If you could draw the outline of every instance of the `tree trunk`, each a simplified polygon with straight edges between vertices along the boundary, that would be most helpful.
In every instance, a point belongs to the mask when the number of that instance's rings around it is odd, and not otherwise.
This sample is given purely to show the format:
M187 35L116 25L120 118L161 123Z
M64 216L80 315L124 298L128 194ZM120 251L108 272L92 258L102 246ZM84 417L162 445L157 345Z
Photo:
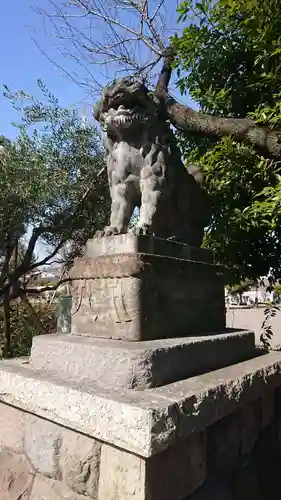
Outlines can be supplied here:
M32 305L23 291L20 295L20 297L22 301L25 305L29 311L33 319L34 325L37 329L40 334L44 333L44 327L40 320L39 319Z
M3 353L3 357L10 357L12 353L11 352L11 334L10 315L9 294L9 290L5 290L4 295L3 305L4 323L4 340Z

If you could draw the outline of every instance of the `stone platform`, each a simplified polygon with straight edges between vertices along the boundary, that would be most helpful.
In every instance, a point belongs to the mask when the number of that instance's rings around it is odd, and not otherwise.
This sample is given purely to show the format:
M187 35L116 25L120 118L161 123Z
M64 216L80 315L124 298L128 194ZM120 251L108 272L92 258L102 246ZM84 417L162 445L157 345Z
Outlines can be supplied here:
M151 341L133 342L54 334L34 337L29 367L33 369L44 371L53 374L69 381L73 380L82 384L86 382L92 383L96 386L133 389L140 389L157 387L249 359L255 355L255 349L254 332L230 329L220 334L196 337L169 339L162 339Z
M91 383L82 383L72 380L67 381L58 375L33 369L27 359L0 361L0 401L86 434L94 438L125 450L147 458L162 452L179 441L201 430L239 408L239 406L254 400L281 384L281 352L273 352L242 363L158 388L135 391L128 389L98 387Z
M212 262L212 254L208 251L156 238L125 235L89 241L83 258L77 259L71 271L73 300L72 335L44 335L34 338L30 359L0 361L0 500L205 500L223 498L234 500L262 499L256 495L220 496L220 488L213 478L231 477L231 485L246 463L257 440L263 438L263 429L270 424L278 425L275 408L275 397L281 382L281 352L262 355L256 351L253 331L225 329L224 285L222 273Z
M76 260L71 270L73 303L72 312L72 334L78 335L136 341L193 336L198 334L217 332L225 329L224 280L220 269L212 263L212 255L210 251L175 242L147 236L135 236L131 234L89 240L84 256Z
M261 448L258 471L264 472L268 464L272 472L275 463L278 479L280 475L280 461L276 462L279 455L270 448L275 442L280 447L280 414L281 360L281 353L274 352L242 363L161 387L136 391L118 388L105 389L90 383L66 379L47 371L33 369L27 360L0 361L0 498L4 500L181 500L207 500L221 498L235 500L278 498L274 496L260 496L253 464L257 458L251 455L257 443L269 443L269 448ZM278 492L280 483L271 475L267 484Z

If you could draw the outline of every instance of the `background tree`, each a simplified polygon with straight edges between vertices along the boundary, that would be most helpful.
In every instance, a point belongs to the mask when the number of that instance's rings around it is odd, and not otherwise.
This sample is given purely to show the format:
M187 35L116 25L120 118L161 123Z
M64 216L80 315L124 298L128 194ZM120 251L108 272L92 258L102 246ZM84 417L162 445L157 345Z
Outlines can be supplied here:
M279 158L281 153L280 129L273 130L267 126L257 123L253 117L241 118L232 118L216 115L199 113L191 108L180 103L169 95L168 87L171 79L173 62L179 47L172 35L177 34L183 29L183 39L197 4L199 13L206 8L210 10L212 2L206 0L202 3L189 0L181 3L179 8L180 24L176 26L174 11L179 2L172 3L168 0L111 0L103 4L95 0L71 0L54 2L49 0L49 9L38 8L38 12L44 16L44 30L57 39L59 50L65 55L65 59L78 64L72 73L67 67L61 68L73 80L88 89L91 95L109 79L128 72L139 76L147 82L157 83L156 90L163 106L163 112L175 127L181 130L209 137L220 137L232 135L235 139L249 143L271 158ZM247 7L240 7L238 0L220 0L214 4L226 11L227 15L222 15L223 22L228 22L227 17L237 18L241 25L246 24L255 16L259 16L259 0L247 0ZM270 5L268 12L273 14L278 7L276 0L267 0ZM202 23L201 19L197 18L195 25ZM98 74L94 69L97 64L99 68ZM163 60L162 70L158 73ZM268 11L265 5L264 14ZM104 71L99 70L104 66Z
M204 114L225 117L236 120L254 118L256 122L271 127L280 127L281 109L280 59L281 47L280 27L281 17L281 5L274 0L267 0L262 4L255 0L240 2L235 0L212 2L183 2L180 8L181 19L187 24L182 36L174 39L177 50L177 63L178 85L182 93L189 92ZM280 240L280 188L279 161L266 158L261 150L254 149L253 145L239 142L232 137L202 137L186 131L180 138L187 165L192 162L200 165L205 174L205 188L211 196L213 207L213 217L207 232L205 244L214 250L218 262L231 266L236 281L246 277L256 278L269 272L270 267L279 275L281 251Z
M279 301L281 298L281 285L280 281L276 283L275 283L273 287L274 292L277 294Z
M252 280L246 279L245 281L241 281L238 283L234 285L230 286L227 287L228 293L233 296L237 296L238 294L239 300L239 305L243 305L243 299L242 301L243 293L244 293L250 290L251 287L256 285L256 282Z
M104 5L94 0L71 0L55 2L49 1L50 10L41 11L49 28L55 35L62 52L80 65L79 82L93 92L109 78L129 72L139 75L156 86L156 92L162 104L163 114L184 136L186 162L199 162L199 152L202 157L200 164L205 172L205 185L213 200L214 216L204 244L213 247L218 262L229 264L231 261L234 279L266 273L270 267L277 268L279 261L279 213L276 208L273 223L266 209L278 198L278 168L281 151L280 130L280 87L279 83L280 63L280 4L275 0L267 0L261 5L260 0L223 0L198 2L191 0L182 2L178 9L179 19L178 29L174 35L173 11L177 4L169 1L139 0L111 0ZM178 72L178 87L183 94L188 91L199 106L199 112L183 104L170 96L169 85L175 67ZM100 81L96 82L95 64L103 65L105 70ZM260 192L260 196L254 204L255 195Z
M36 270L49 263L57 256L62 264L60 250L71 241L70 251L65 254L68 263L96 230L104 226L108 213L109 195L105 175L102 149L97 131L90 123L83 126L75 110L61 108L58 101L39 80L39 87L43 97L43 101L33 99L22 92L13 94L6 87L6 95L22 113L22 118L17 139L13 142L2 139L0 166L0 238L1 244L0 277L0 303L4 308L4 321L6 336L6 352L10 349L9 305L10 301L19 297L26 301L26 296L30 291L26 277ZM36 259L35 253L39 241L48 243L50 250L46 255L41 255ZM15 258L20 244L23 250L20 257Z

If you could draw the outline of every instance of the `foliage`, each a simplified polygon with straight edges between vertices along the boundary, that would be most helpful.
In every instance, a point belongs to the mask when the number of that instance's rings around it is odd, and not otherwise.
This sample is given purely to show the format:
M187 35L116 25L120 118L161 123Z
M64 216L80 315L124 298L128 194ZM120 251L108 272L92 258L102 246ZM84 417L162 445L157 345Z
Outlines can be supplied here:
M36 100L23 92L13 93L6 87L5 94L22 114L22 120L19 126L19 136L8 152L7 158L2 167L2 183L8 197L12 185L13 197L17 196L17 207L24 216L23 222L26 229L27 224L34 226L42 225L49 229L44 234L44 238L51 242L57 241L62 235L65 239L73 236L73 231L79 231L85 227L92 232L103 224L105 219L108 199L107 189L104 178L97 175L104 165L103 160L103 153L98 132L90 123L83 127L77 111L61 107L57 98L48 91L39 79L38 84L43 100ZM89 197L83 198L89 190ZM83 205L78 206L82 199ZM10 205L14 208L15 202Z
M255 281L248 279L244 280L246 281L239 281L241 282L227 287L228 291L231 295L235 295L237 294L241 295L243 293L247 291L253 286L255 285Z
M38 330L37 323L34 322L34 317L26 306L20 300L15 300L10 302L11 329L12 351L8 354L11 356L25 356L29 355L33 336L38 335ZM44 333L53 333L56 329L56 321L55 306L44 302L38 302L33 304L33 308L38 317L38 318L42 325ZM3 309L0 307L0 359L1 357L1 351L3 351L4 342L3 327Z
M183 2L179 8L179 17L186 25L181 36L173 39L178 51L177 62L178 86L182 93L189 92L202 111L209 114L237 118L250 117L259 123L272 127L281 127L281 90L280 69L281 37L280 33L281 5L277 0L266 0L262 3L257 0L225 0L196 2L190 0ZM253 151L252 147L238 143L228 136L218 140L196 136L190 133L184 136L178 135L187 166L192 163L198 163L205 172L204 188L210 193L213 210L213 216L204 244L214 250L217 262L228 265L234 274L234 281L247 277L254 278L268 273L270 267L277 274L280 268L281 256L280 238L281 186L278 162L274 162Z
M251 112L259 112L261 121L267 123L273 119L269 107L280 113L280 99L278 111L274 107L278 105L278 97L281 90L279 77L281 64L280 56L281 50L280 24L281 18L281 8L278 0L266 0L262 3L258 0L247 0L243 2L236 0L219 0L215 2L208 0L197 2L190 0L183 2L179 8L180 17L182 21L193 20L185 29L181 38L176 39L179 51L180 65L180 73L179 84L182 90L189 89L204 111L219 113L225 116L245 116ZM262 113L266 114L268 118L262 118Z
M273 329L272 331L271 319L275 317L277 313L281 309L277 306L275 305L265 309L264 314L264 319L262 325L262 330L260 338L260 341L262 346L265 350L269 350L270 348L270 343L274 334Z
M273 289L275 293L279 296L280 299L281 297L281 284L280 282L276 282L273 286Z
M5 94L22 114L18 137L14 142L5 141L5 151L0 160L0 183L2 204L0 201L0 236L1 248L5 250L5 255L9 262L15 246L24 236L29 239L27 246L28 255L23 258L25 265L21 271L21 275L29 272L36 242L40 239L60 249L66 241L71 240L81 244L98 229L103 226L108 214L109 202L109 195L104 175L99 175L104 166L102 148L97 130L90 124L83 126L76 110L62 108L57 100L45 87L40 80L38 84L43 100L36 100L23 92L13 93L6 87ZM2 284L9 279L6 268L2 274Z
M27 306L28 283L34 270L51 261L61 250L60 256L64 266L70 265L72 259L81 249L87 240L98 229L103 227L108 216L109 204L109 195L105 175L101 175L104 171L103 151L97 130L90 124L82 124L77 111L61 107L56 97L49 92L41 81L37 81L43 100L37 100L21 91L14 94L5 86L5 94L15 108L21 112L22 120L18 126L18 136L14 142L0 138L0 187L1 191L0 212L0 304L4 309L5 353L9 354L12 348L12 320L9 302L19 296ZM35 251L38 241L47 243L51 249L47 256L36 259Z

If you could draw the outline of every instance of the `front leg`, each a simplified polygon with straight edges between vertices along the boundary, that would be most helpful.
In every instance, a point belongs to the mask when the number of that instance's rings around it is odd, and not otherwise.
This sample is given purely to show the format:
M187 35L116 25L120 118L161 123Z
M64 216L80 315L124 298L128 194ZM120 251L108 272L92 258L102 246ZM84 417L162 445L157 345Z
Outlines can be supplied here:
M154 220L158 207L160 198L163 193L164 184L162 176L157 175L159 170L154 168L150 166L145 166L141 172L140 184L141 196L141 200L140 215L139 222L133 230L134 234L144 234L144 235L153 233L153 224Z
M127 232L127 227L134 209L132 188L129 177L126 161L122 158L118 158L114 153L112 144L107 143L108 149L107 167L109 187L110 187L111 205L110 226L105 227L103 231L98 231L96 234L97 237L102 236L107 236L121 234Z
M122 234L127 232L128 224L131 218L134 208L130 191L130 186L128 183L119 181L111 184L111 197L112 201L111 206L111 212L110 225L104 229L104 235L107 236L115 234Z

